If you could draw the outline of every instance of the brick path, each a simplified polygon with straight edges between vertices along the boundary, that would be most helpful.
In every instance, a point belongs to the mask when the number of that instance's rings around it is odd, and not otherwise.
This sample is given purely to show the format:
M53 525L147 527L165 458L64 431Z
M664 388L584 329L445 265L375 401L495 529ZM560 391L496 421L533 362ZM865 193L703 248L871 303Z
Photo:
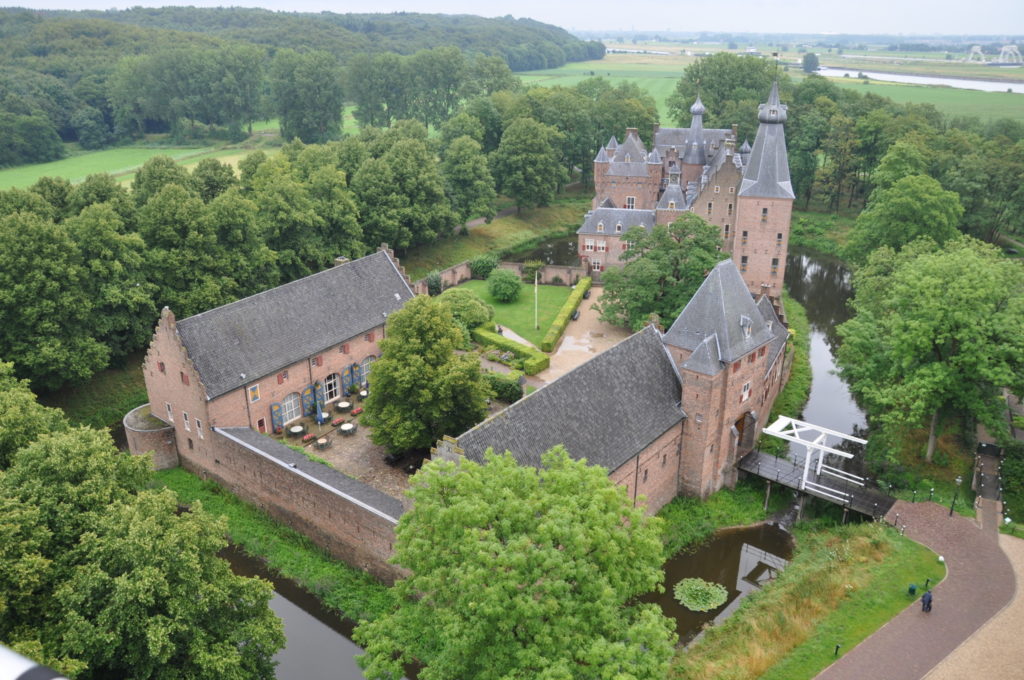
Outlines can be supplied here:
M899 512L899 523L907 525L906 535L945 557L948 572L946 579L934 588L934 608L930 614L923 613L918 603L910 606L819 675L820 680L919 680L1002 609L1015 595L1015 578L1010 562L999 546L996 533L981 530L973 520L956 515L949 518L948 509L934 503L912 503L898 501L886 517L891 523ZM908 584L891 584L896 588L905 588Z

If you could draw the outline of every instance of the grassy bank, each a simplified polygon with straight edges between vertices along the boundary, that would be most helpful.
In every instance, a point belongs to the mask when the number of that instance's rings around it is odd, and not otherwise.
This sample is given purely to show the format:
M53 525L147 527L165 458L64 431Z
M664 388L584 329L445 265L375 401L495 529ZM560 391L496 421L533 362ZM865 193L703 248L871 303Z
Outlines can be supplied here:
M842 249L848 242L849 234L855 220L855 216L837 215L831 213L794 210L791 226L789 245L795 247L807 248L817 252L832 255L839 255Z
M99 428L105 428L118 424L127 412L148 401L141 366L144 354L140 352L127 357L122 367L110 367L96 374L87 382L81 385L64 387L59 391L39 396L39 401L45 405L62 409L72 423Z
M472 280L459 285L471 290L495 309L495 323L508 328L532 343L538 346L571 292L571 288L567 286L545 285L537 286L538 299L537 304L539 327L535 329L534 320L534 285L524 285L517 300L510 303L499 302L488 293L486 280Z
M799 680L811 678L834 661L834 645L840 644L840 654L849 650L914 601L907 593L907 584L931 579L934 585L945 575L933 552L903 537L885 525L870 523L840 527L797 526L795 553L789 565L773 583L745 599L736 613L720 625L710 628L702 639L677 654L669 677L691 680L752 680L757 677L773 680Z
M591 205L591 197L578 193L572 193L558 198L551 206L533 209L523 210L521 215L512 215L495 219L491 223L472 228L468 235L454 235L431 245L413 249L399 256L412 281L422 278L432 270L443 269L458 263L485 254L504 254L553 237L574 233L581 223L584 215Z
M275 521L262 512L244 503L215 484L203 481L179 468L155 473L158 483L175 491L181 503L189 505L200 501L207 512L227 517L229 538L249 555L260 559L283 576L298 583L342 615L355 620L375 618L390 606L391 596L387 588L362 571L335 560L305 537Z
M781 414L799 419L810 395L812 375L809 356L810 350L810 327L804 307L791 298L787 292L783 291L783 302L791 335L793 359L790 377L775 402L767 422L771 423ZM761 436L758 446L762 451L776 455L784 454L788 448L788 442L777 437Z

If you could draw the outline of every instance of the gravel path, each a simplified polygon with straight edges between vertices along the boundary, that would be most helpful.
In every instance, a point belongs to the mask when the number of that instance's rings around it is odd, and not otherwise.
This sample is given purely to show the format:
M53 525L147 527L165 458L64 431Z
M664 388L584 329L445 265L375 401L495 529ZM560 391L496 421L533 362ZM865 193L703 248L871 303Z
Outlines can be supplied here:
M946 579L934 588L934 608L930 614L922 613L919 603L910 606L819 675L822 680L917 680L922 678L1002 609L1015 595L1015 577L1010 561L1000 548L997 534L981 530L973 520L957 515L949 517L947 508L931 502L913 503L898 500L886 518L891 524L899 512L899 523L906 525L906 535L944 556L948 570ZM1001 672L996 678L1024 678L1020 666L1012 673ZM984 676L971 672L951 677L971 678ZM907 584L892 584L892 587L905 588Z

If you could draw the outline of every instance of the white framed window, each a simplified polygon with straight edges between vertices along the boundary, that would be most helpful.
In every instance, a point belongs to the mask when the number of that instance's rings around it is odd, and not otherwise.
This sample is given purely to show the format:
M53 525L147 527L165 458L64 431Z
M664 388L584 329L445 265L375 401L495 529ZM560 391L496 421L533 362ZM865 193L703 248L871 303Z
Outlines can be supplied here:
M771 275L778 275L779 263L779 258L772 258L771 263Z
M615 232L617 233L621 233L622 231L622 223L618 222L615 227Z
M742 245L746 245L748 241L748 231L744 230L741 234L741 243Z
M748 263L748 256L744 255L742 256L741 257L741 267L740 265L741 272L745 272L747 271Z
M603 271L602 270L602 264L600 260L593 260L592 263L592 269L597 272Z
M720 192L720 187L721 186L718 185L714 186L714 192L715 194L719 194Z
M741 403L746 401L749 399L751 391L751 382L747 382L743 384L740 401Z
M362 381L368 382L369 378L369 374L373 363L377 360L377 356L372 355L365 357L361 362Z
M602 240L601 240L597 242L597 252L606 252L607 248L606 247L606 241Z
M675 210L676 208L676 202L674 201L669 201L668 205L668 209L671 210Z
M708 202L707 205L706 211L707 215L711 215L712 214L713 204L712 202Z
M282 422L286 424L291 421L301 417L302 413L301 402L301 397L296 391L287 395L281 402L281 410Z
M252 403L258 402L260 399L260 392L259 385L255 384L248 387L248 391L249 401Z
M730 203L727 206L727 214L728 216L732 216L733 212L733 205L734 204Z
M173 422L174 420L173 415L173 411L172 407L169 403L165 403L167 418L168 422Z
M600 221L597 225L596 230L599 234L604 232L604 223Z
M189 418L188 413L183 411L182 416L184 427L186 431L191 431Z
M729 188L729 192L730 194L734 194L735 192L735 187L731 186Z
M626 205L627 209L635 209L636 198L633 196L628 196L626 199Z
M204 440L204 436L202 422L199 418L196 418L195 421L196 430L199 438Z
M585 251L590 252L594 251L594 239L585 239Z
M335 373L331 373L324 381L324 388L325 398L328 402L336 400L340 397L340 387L341 383L340 376Z

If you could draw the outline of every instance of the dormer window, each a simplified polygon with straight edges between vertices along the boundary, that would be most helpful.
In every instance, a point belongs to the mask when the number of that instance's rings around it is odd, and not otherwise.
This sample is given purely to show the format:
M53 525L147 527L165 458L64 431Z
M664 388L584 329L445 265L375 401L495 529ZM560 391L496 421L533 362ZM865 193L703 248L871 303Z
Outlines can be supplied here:
M772 108L769 110L769 114L772 116L776 116L778 115L778 111L776 108Z
M627 153L626 155L625 153L625 162L631 162L631 155Z
M615 232L617 233L621 233L622 231L622 224L621 222L617 222L615 228Z
M599 222L597 225L596 230L597 232L602 233L604 232L604 226L603 222Z
M671 210L675 210L676 208L676 202L674 201L669 201L668 205L668 209Z

